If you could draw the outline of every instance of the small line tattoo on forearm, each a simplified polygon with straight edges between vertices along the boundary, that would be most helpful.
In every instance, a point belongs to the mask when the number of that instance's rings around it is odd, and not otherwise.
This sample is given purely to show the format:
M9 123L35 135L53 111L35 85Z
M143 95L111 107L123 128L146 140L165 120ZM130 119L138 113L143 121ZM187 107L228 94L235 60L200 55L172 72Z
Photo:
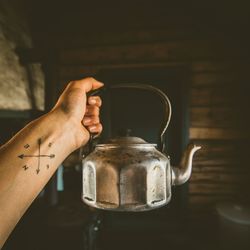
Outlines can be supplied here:
M25 171L28 169L27 165L24 165L23 168Z
M27 158L36 158L37 160L36 174L40 174L39 173L41 170L41 162L45 160L49 161L54 158L55 158L55 154L42 154L41 152L42 138L40 138L37 140L38 150L38 154L27 154L23 153L19 155L18 154L18 158L22 159ZM25 171L29 169L29 166L25 165L21 167L25 170L23 171ZM50 148L52 147L53 143L51 142L49 142L47 146ZM31 146L29 144L25 144L24 147L26 149L27 149ZM50 167L49 163L47 161L46 168L47 169L51 168Z

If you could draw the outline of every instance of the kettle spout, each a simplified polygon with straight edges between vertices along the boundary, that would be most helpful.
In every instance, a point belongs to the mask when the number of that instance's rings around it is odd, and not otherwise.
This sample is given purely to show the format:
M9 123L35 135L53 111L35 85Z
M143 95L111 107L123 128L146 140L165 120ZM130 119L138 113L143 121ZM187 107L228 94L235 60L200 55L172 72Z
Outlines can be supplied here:
M180 185L184 183L190 178L192 170L192 162L194 153L200 149L202 147L200 146L196 146L196 145L192 143L188 145L188 146L184 152L181 161L180 166L176 167L172 167L172 185Z

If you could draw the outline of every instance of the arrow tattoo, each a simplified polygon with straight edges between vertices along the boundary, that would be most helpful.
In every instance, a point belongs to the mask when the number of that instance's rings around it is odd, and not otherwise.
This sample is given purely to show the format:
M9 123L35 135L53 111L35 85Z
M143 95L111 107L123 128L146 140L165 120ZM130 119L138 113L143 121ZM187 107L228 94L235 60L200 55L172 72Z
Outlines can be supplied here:
M37 161L37 165L36 172L38 175L40 171L40 169L41 158L46 158L50 159L55 158L55 154L41 154L41 147L42 141L40 137L37 142L38 144L38 154L31 155L27 154L22 154L17 156L21 159L26 158L31 158L33 157L38 159ZM26 165L22 167L25 171L29 168ZM23 147L26 149L30 147L31 146L27 144ZM48 145L48 147L51 147L52 145L51 141ZM46 165L47 169L49 169L49 164Z
M53 158L56 156L54 154L46 155L30 155L20 154L22 155L17 156L22 159L26 157L44 157Z

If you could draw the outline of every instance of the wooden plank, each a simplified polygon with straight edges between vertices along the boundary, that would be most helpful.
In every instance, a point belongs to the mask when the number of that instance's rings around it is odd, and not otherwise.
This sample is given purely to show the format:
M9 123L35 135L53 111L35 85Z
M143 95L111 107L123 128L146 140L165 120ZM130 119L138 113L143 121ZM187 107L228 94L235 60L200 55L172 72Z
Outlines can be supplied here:
M238 106L247 98L247 94L246 93L247 89L243 82L241 82L235 81L234 85L228 85L210 86L192 87L191 92L190 103L191 101L191 106L196 107L226 106L228 105L232 106L234 105Z
M234 106L240 108L244 111L248 111L250 104L250 100L248 96L250 89L250 79L245 78L244 80L239 80L234 82L234 84L228 84L205 86L193 86L191 89L191 95L190 102L191 106L202 107L220 106L220 107L224 106L228 107Z
M188 40L189 41L167 42L148 44L140 44L118 45L105 46L91 47L79 49L63 50L60 56L60 61L66 64L84 64L89 65L99 63L108 63L141 62L145 60L149 62L156 61L179 61L192 60L190 61L207 59L213 60L234 58L247 58L250 56L237 44L228 43L226 46L223 41L217 40L210 41L204 40L198 40L194 41Z
M191 127L216 127L220 128L221 127L225 128L242 127L242 121L246 115L242 112L240 112L240 108L232 105L231 107L209 106L211 107L191 107L190 110L190 122Z
M229 84L232 85L235 83L242 82L249 79L248 71L244 71L242 70L238 71L234 69L233 70L224 72L214 72L196 73L191 76L192 87L193 86L203 86L218 85L225 85L225 83L228 87Z
M193 127L189 129L189 133L190 139L204 139L209 140L231 140L248 139L250 138L250 134L249 131L246 131L237 129L233 129L225 128L227 129L219 128L201 128Z
M116 32L107 30L99 32L94 31L90 32L79 31L75 34L71 34L70 36L66 33L56 33L50 34L50 39L45 39L48 34L47 29L45 32L41 31L36 31L36 36L39 41L43 41L43 46L50 48L62 48L66 49L71 48L79 48L93 46L125 44L138 43L153 43L161 41L173 41L174 37L177 41L181 37L187 39L187 37L192 37L197 36L197 32L195 32L189 27L182 28L181 30L175 28L171 25L168 27L163 29L145 30L129 30Z
M245 156L248 150L247 147L248 147L250 142L248 144L241 141L216 140L216 141L207 140L203 140L198 142L202 147L202 149L198 151L196 155L195 156L195 160L200 159L198 160L207 159L213 159L230 158L234 157L239 158Z
M109 63L104 63L104 64L99 62L93 65L80 65L76 64L68 65L60 65L59 68L59 77L64 80L67 79L72 79L81 77L84 75L89 75L93 76L97 74L100 70L114 69L131 68L139 69L144 68L144 69L149 68L156 68L156 67L160 68L177 67L181 67L186 66L186 62L150 62L142 61L144 62L130 63L121 63L117 64Z
M249 78L248 74L247 76L248 71L241 70L240 72L234 70L229 71L225 72L199 72L192 75L190 80L193 86L219 85L226 84L232 84L236 82L242 81ZM67 78L71 78L75 76L80 76L85 74L92 75L96 74L97 71L103 68L113 68L128 67L128 63L124 64L120 63L118 64L106 63L108 62L102 63L98 62L91 66L84 65L79 65L75 63L71 65L64 65L65 62L61 62L63 65L60 65L59 70L59 77L63 79ZM138 68L145 67L164 67L168 66L171 62L150 62L142 61L144 62L130 63L129 64L130 67Z
M190 181L192 185L196 183L200 183L203 182L207 184L209 183L211 184L215 183L232 184L240 184L244 181L248 181L249 179L247 175L243 172L244 173L233 172L235 173L229 172L223 172L225 173L219 172L210 172L206 171L198 172L193 171Z
M205 166L217 167L218 166L225 166L225 165L229 167L237 167L241 166L239 159L236 157L227 157L215 158L211 158L210 159L209 154L206 159L198 159L194 158L193 163L193 167L201 168Z
M207 166L212 167L220 167L227 166L227 168L233 168L244 169L248 169L249 172L250 170L250 168L247 163L248 162L247 155L246 155L241 158L237 156L232 155L228 156L220 156L214 157L207 154L206 158L205 156L199 159L198 155L194 157L193 164L193 168L203 168Z
M220 175L220 174L224 175L235 175L239 176L246 175L250 176L250 172L249 168L245 167L245 168L238 166L231 166L226 165L222 166L208 166L196 167L198 166L193 167L192 171L191 182L194 174L195 175L199 178L199 176L203 176L207 174L211 174ZM247 178L249 177L243 176L245 179L245 177Z
M210 194L223 195L225 194L230 195L239 193L240 188L238 184L236 183L230 183L230 184L222 182L220 183L214 183L216 182L209 183L202 181L199 183L195 182L197 183L190 182L189 185L189 193L192 194Z
M195 194L190 194L189 197L188 202L189 200L189 206L191 210L197 209L200 210L208 210L215 209L215 207L216 203L227 200L232 200L236 198L236 195L234 194L228 194L220 195L214 194L216 195Z
M197 74L206 74L211 73L216 75L217 74L225 74L232 71L235 72L235 71L240 72L248 72L250 65L249 61L239 61L231 60L233 61L226 60L228 61L217 61L219 62L213 61L196 61L191 64L191 70L194 75Z
M250 140L221 140L223 141L217 140L199 140L194 142L198 145L200 145L203 147L195 155L193 162L193 167L202 168L208 166L213 167L217 167L222 166L246 168L250 169L246 163L248 162L248 155L250 144Z
M69 64L84 64L89 65L93 64L114 63L121 62L119 63L128 62L139 62L146 59L149 59L149 61L153 61L157 59L159 61L166 60L166 58L169 58L169 54L170 50L174 50L176 46L174 43L166 45L167 44L139 44L123 45L92 47L81 49L68 50L62 51L60 60L64 65Z

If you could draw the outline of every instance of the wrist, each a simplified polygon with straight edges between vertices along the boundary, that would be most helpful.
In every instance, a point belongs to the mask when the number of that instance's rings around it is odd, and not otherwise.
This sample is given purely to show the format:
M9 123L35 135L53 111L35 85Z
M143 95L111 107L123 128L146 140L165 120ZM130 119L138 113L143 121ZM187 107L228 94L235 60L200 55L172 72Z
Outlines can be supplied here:
M86 144L88 142L89 138L89 133L82 124L81 121L79 121L72 116L69 115L59 109L53 109L53 110L46 114L48 121L53 126L53 130L57 131L58 135L61 139L62 143L65 143L71 152L77 149L81 146Z

